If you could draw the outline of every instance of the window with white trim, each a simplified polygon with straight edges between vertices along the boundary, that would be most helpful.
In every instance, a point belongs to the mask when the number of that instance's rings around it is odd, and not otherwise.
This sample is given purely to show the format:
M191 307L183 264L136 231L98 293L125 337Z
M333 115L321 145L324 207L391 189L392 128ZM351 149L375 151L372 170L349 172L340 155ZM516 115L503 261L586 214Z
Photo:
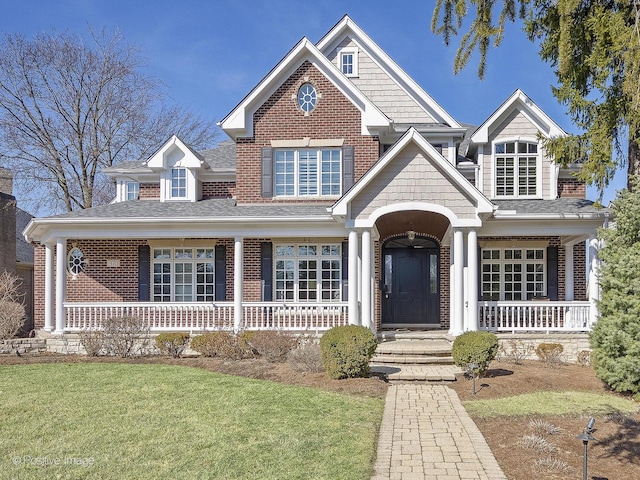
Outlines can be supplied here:
M341 192L342 167L341 154L341 149L276 149L274 153L274 188L275 196L298 196L302 197L321 196L339 196Z
M546 248L483 248L482 253L481 279L482 285L482 296L483 300L502 301L510 301L531 300L532 298L546 295Z
M342 73L349 77L358 77L358 57L357 50L351 48L349 49L343 49L339 51L339 66Z
M342 269L341 244L281 244L275 245L274 260L275 290L275 299L279 301L325 302L337 302L341 300L341 273Z
M504 196L511 197L530 197L538 195L538 144L534 142L520 141L494 143L495 181L495 196L500 197Z
M125 201L135 200L139 199L139 183L135 181L127 181L125 184Z
M153 248L153 274L152 283L153 301L168 302L214 301L215 284L214 265L214 248Z
M175 167L171 169L171 198L187 198L187 173L186 168L180 167Z

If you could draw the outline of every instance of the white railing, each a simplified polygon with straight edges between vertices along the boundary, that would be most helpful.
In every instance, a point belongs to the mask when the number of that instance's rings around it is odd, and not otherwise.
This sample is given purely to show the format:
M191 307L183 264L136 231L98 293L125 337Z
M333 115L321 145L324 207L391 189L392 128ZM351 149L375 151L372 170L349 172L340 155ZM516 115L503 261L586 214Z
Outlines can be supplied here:
M100 329L107 318L118 316L135 316L140 318L144 326L153 331L177 331L234 330L234 302L197 303L111 302L109 303L65 303L65 331L78 331L88 329ZM304 303L246 302L242 304L243 321L240 328L249 330L272 329L304 331L324 331L334 326L347 324L347 303L314 304Z
M502 301L496 302L482 301L478 303L479 315L479 329L502 332L582 332L591 330L590 306L589 302L575 301L564 302L548 301L538 301L518 302Z

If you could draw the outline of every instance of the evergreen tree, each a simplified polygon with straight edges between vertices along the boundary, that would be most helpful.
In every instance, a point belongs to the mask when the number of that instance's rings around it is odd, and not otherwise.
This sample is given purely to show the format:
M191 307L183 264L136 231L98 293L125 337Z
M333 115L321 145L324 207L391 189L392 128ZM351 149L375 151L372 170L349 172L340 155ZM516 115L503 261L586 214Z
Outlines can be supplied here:
M617 169L627 165L628 177L640 173L640 40L638 0L438 0L432 17L432 31L443 36L447 45L468 16L472 20L467 33L462 37L454 65L455 73L459 72L469 61L473 52L477 51L480 55L478 73L480 78L484 77L487 54L491 46L498 47L502 41L506 23L523 19L528 38L540 45L540 56L554 68L558 83L552 90L559 102L567 107L571 118L584 133L545 141L545 146L560 164L583 163L578 178L598 187L601 196Z
M631 179L635 189L620 191L612 206L615 222L613 228L600 230L599 237L605 243L600 252L602 263L600 274L601 298L599 304L600 316L590 336L596 374L613 389L620 392L640 393L640 190L640 177L636 176Z

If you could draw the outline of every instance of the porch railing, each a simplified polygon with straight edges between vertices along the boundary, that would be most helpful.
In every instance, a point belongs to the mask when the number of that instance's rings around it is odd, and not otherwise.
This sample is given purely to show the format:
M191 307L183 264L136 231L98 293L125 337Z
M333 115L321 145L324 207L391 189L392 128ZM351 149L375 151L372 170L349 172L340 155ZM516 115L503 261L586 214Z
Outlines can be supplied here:
M511 302L505 301L493 302L483 301L478 303L479 313L479 329L502 332L579 332L590 331L592 326L590 311L590 303L585 301L570 301L566 302L546 301Z
M232 330L234 326L234 302L197 303L111 302L109 303L65 303L65 331L73 332L88 329L100 329L107 318L118 316L135 316L140 318L144 325L154 332L183 330L191 332L221 330ZM268 302L244 302L242 305L243 315L242 329L258 330L266 329L323 331L338 325L348 324L347 306L346 302L321 304Z

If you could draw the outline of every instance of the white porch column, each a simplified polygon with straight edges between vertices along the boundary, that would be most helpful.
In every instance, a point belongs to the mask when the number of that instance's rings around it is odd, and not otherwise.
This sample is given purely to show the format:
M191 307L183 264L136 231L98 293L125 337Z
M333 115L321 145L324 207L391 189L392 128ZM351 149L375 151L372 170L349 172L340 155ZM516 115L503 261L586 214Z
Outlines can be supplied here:
M348 310L349 324L354 325L360 324L358 313L358 249L358 233L354 230L350 230L348 238Z
M599 268L599 258L597 254L599 243L596 238L590 238L588 244L588 257L589 261L588 266L589 270L588 275L588 296L590 305L589 316L589 323L591 327L597 320L599 313L598 314L597 302L600 298L600 290L597 277Z
M574 263L573 248L573 244L564 246L565 252L565 301L574 301Z
M467 268L468 272L467 293L468 304L467 309L466 330L474 331L478 329L478 253L477 231L473 229L468 232L467 239Z
M450 330L450 334L457 335L463 333L464 319L464 240L463 231L460 228L454 229L454 248L453 252L454 264L453 286L453 306L454 315Z
M372 314L372 291L371 287L372 257L372 249L371 232L365 229L362 233L362 270L361 293L362 297L361 301L362 319L362 325L373 330L374 324Z
M53 331L53 279L54 247L52 244L45 244L45 280L44 303L44 331L49 332Z
M66 239L58 238L56 241L56 274L55 317L55 333L60 334L64 333L65 321L64 303L66 295Z
M234 331L237 332L242 328L243 318L242 306L243 292L243 237L235 237L234 242Z

